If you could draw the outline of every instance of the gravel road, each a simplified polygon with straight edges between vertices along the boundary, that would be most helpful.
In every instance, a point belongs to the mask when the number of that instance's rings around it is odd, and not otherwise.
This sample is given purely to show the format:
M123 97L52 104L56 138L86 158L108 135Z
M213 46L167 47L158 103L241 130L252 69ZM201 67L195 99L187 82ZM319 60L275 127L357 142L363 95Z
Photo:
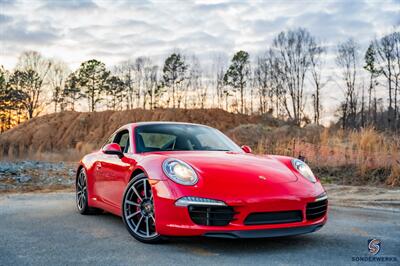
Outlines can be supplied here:
M290 264L317 265L346 265L366 262L355 262L356 257L369 258L394 258L398 261L392 263L399 265L400 257L400 213L376 210L336 207L331 208L327 225L317 233L287 238L236 240L201 238L175 238L166 243L157 245L148 245L135 241L127 232L120 218L109 214L83 216L77 213L74 204L74 193L36 193L0 195L0 265L148 265L286 265ZM382 241L380 253L375 256L369 255L367 240L375 237ZM387 261L382 263L374 262L366 263L370 265L380 265L393 264Z

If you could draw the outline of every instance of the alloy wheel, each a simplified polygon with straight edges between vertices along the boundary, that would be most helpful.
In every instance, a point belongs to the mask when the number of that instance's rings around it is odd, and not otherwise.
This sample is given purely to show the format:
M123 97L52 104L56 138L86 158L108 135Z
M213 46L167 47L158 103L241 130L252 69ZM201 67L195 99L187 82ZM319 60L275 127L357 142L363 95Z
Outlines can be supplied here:
M86 207L87 201L87 188L86 175L84 171L80 171L79 175L77 179L76 186L76 202L78 210L81 211Z
M150 240L159 236L156 230L155 225L155 216L153 200L152 190L147 178L141 178L133 182L125 194L123 210L124 214L124 219L133 234L143 240Z

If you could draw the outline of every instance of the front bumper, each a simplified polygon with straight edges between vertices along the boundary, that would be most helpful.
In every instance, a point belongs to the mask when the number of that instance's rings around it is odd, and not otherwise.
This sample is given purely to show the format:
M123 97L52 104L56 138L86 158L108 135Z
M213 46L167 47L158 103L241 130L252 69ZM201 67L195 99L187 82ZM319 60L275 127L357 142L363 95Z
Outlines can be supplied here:
M274 237L304 234L314 232L320 229L327 222L327 215L313 219L308 219L307 204L315 202L317 196L295 196L291 195L287 196L262 197L244 199L236 196L221 198L212 197L215 199L222 200L230 207L233 207L235 212L234 219L226 225L220 226L201 225L194 223L190 216L188 207L176 206L175 203L177 199L186 195L173 193L169 187L168 182L159 181L153 184L153 190L156 218L156 227L159 234L167 236L201 236L231 238L257 238ZM246 225L245 221L248 216L253 213L272 212L278 212L281 211L301 211L303 218L299 221L287 223L263 224ZM198 197L205 196L197 194Z
M265 238L280 237L297 235L311 233L317 231L322 228L323 224L317 224L313 225L297 227L281 228L270 229L248 230L221 231L219 233L218 231L209 233L205 233L204 236L208 237L227 238L233 238L231 239L240 238Z

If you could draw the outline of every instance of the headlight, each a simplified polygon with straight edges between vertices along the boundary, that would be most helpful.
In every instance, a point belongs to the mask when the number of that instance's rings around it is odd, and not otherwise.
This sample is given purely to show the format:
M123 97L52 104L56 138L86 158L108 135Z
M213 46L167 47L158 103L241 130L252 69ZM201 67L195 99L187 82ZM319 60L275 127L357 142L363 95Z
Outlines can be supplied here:
M293 167L304 177L310 181L310 182L315 183L318 181L309 167L306 163L298 159L293 159L292 162Z
M184 185L193 185L197 183L198 179L197 175L193 168L189 165L181 160L169 158L164 161L162 166L163 168L164 173L171 179L177 183Z

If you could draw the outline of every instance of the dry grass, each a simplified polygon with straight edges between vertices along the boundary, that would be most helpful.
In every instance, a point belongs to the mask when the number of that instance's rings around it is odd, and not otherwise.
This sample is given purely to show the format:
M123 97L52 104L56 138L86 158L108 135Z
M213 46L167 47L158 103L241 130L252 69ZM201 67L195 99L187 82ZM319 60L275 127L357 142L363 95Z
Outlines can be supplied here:
M98 148L112 132L126 123L141 121L179 121L206 124L219 129L229 136L240 145L246 144L252 147L255 153L287 155L295 157L304 156L319 176L329 182L344 184L385 184L391 186L400 186L400 136L378 132L372 128L367 128L357 131L348 131L328 129L313 125L302 128L289 125L270 117L249 116L229 113L216 109L197 110L161 109L152 111L137 109L128 111L109 111L93 113L66 112L48 115L33 119L0 135L0 159L22 159L26 158L47 161L77 161L84 155Z
M385 183L390 186L400 186L400 137L398 136L378 132L372 128L366 128L358 131L346 131L340 130L336 131L327 129L312 132L305 130L299 135L293 135L289 133L280 132L280 134L274 134L275 137L267 136L259 142L256 151L258 153L266 153L281 154L295 157L304 156L309 163L323 175L327 176L334 175L341 178L343 183L352 184L380 184Z
M89 113L69 112L65 112L46 115L32 119L12 129L0 134L0 159L31 159L51 161L74 161L78 160L85 154L99 148L102 143L118 128L128 123L147 121L176 121L197 123L210 125L219 129L225 131L243 124L252 123L258 123L261 121L260 117L234 114L218 109L194 109L190 110L176 109L163 109L151 110L135 109L124 111L109 111Z

